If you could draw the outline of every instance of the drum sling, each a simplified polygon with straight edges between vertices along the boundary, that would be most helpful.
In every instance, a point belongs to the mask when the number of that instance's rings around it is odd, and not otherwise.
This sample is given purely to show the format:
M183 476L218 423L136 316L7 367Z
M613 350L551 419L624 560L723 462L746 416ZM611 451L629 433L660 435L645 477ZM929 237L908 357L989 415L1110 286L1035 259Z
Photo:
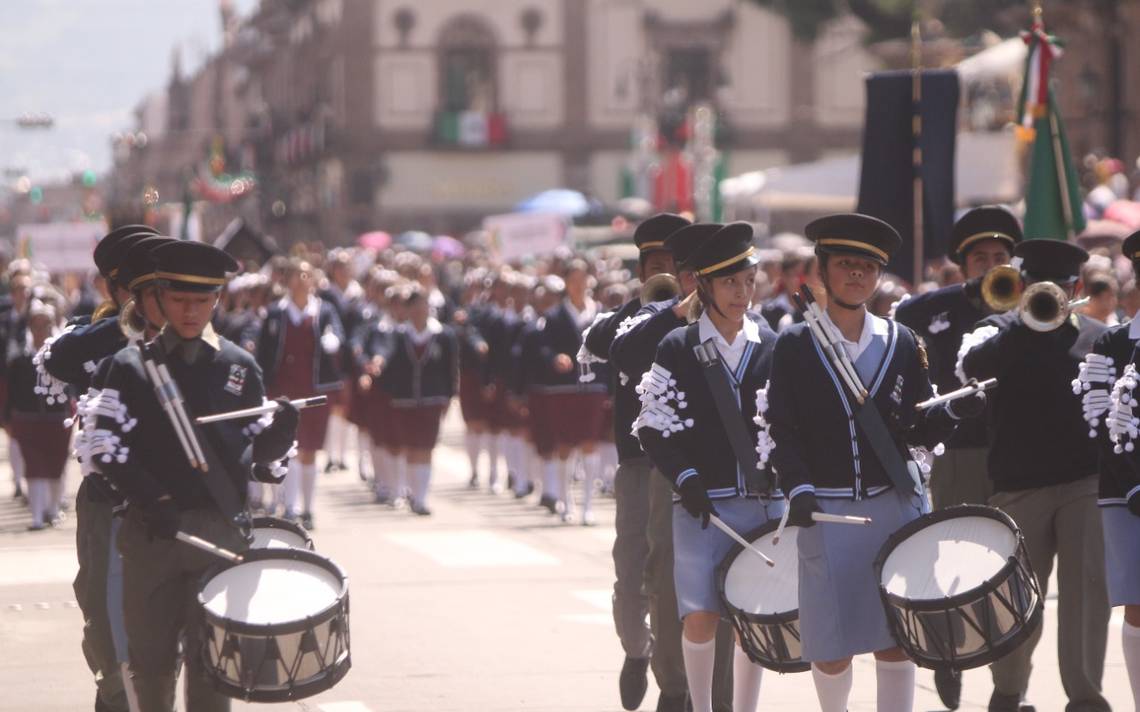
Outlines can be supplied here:
M692 323L686 329L686 344L693 350L713 398L719 416L744 478L747 492L753 494L770 491L770 483L767 473L758 468L758 456L745 425L739 402L739 387L730 382L731 376L716 347L711 340L699 344L698 323Z

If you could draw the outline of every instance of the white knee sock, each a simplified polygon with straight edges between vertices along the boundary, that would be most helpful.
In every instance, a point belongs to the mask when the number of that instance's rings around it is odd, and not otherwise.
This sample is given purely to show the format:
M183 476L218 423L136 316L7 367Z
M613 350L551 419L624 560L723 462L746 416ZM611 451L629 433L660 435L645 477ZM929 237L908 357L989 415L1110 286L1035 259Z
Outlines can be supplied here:
M263 505L263 484L252 480L247 484L247 495L250 506L256 508Z
M12 469L15 486L20 488L21 482L26 482L25 473L25 463L18 443L13 439L9 438L9 458Z
M48 506L49 492L48 481L42 478L29 478L25 480L28 506L31 513L33 526L42 526L46 523L44 516Z
M399 454L394 457L395 462L394 471L394 480L395 496L400 497L406 497L408 493L407 460L405 455Z
M413 482L413 499L421 508L426 508L428 504L428 498L431 475L431 466L428 464L415 464L410 466Z
M612 487L613 482L618 464L618 454L615 446L609 443L604 443L600 450L602 466L602 477L605 484Z
M763 668L750 660L747 655L739 646L734 646L733 678L733 712L756 712L759 697Z
M317 479L317 465L314 463L301 465L301 480L302 492L303 512L312 514L315 496L315 492Z
M561 498L564 504L564 512L567 516L573 514L575 508L573 494L573 459L558 460L558 473Z
M62 505L64 490L64 478L61 474L59 478L47 480L49 489L49 499L47 511L49 517L53 519L58 516Z
M715 638L705 643L695 643L682 636L682 649L685 672L692 704L692 712L712 712L712 682L715 659L715 651L716 643Z
M387 451L381 447L372 447L373 481L373 488L374 494L382 496L393 496L392 487L392 466Z
M334 463L339 462L344 453L337 450L340 442L340 432L342 429L343 421L338 414L333 413L329 415L324 449L329 462Z
M471 473L476 475L478 468L478 461L480 449L480 434L469 431L465 431L464 442L470 465Z
M908 660L900 661L888 661L876 660L877 694L877 712L912 712L915 692L915 678L916 668L914 663Z
M555 499L560 499L559 491L558 465L555 460L543 460L543 496Z
M584 486L583 509L588 512L592 510L592 502L596 484L600 486L601 474L601 454L596 451L583 456L584 468L585 473Z
M821 712L846 712L849 695L853 684L853 668L851 664L842 672L834 675L830 675L821 671L813 665L812 670L812 675L820 705Z
M1137 709L1140 709L1140 627L1133 626L1126 622L1122 623L1122 645L1126 670L1129 678L1134 699Z
M363 478L375 477L375 468L371 461L372 446L371 439L367 432L362 428L357 428L357 435L356 440L357 444L358 464L358 469Z
M294 459L289 462L287 475L281 486L282 502L286 516L295 516L300 513L298 507L300 496L302 475L301 473L302 465L298 460Z
M499 459L503 437L502 433L489 433L488 438L489 480L491 486L496 485L499 479Z

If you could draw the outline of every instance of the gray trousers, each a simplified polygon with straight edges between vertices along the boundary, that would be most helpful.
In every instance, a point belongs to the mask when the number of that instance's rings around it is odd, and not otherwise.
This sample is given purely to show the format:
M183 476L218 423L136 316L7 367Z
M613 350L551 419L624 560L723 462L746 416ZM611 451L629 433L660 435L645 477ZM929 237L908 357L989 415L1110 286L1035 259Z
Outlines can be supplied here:
M73 588L84 619L82 650L96 681L98 698L105 709L126 712L128 705L115 647L113 626L122 620L112 620L108 606L108 571L112 557L116 555L112 542L113 507L110 503L90 496L91 482L85 479L81 484L75 500L77 527L77 557L79 565Z
M672 522L673 510L673 490L666 478L654 468L649 471L649 488L648 558L645 569L645 578L650 604L650 618L654 642L651 664L658 686L664 695L674 696L687 692L687 687L681 643L682 625L677 613L678 609L674 582ZM716 659L713 682L713 707L716 712L732 712L734 639L731 624L722 621L717 632Z
M959 504L986 504L993 493L993 486L988 474L987 460L989 448L957 448L947 449L944 454L934 459L930 480L930 486L933 508L936 510Z
M616 577L612 601L615 628L626 657L649 658L654 648L651 627L647 619L650 609L645 583L646 564L649 556L649 494L651 467L646 457L623 461L617 469L614 482L616 505L615 529L616 533L612 552Z
M1104 567L1104 544L1099 512L1096 504L1098 477L1091 476L1069 483L1013 492L997 492L990 499L990 504L1006 512L1021 530L1030 560L1044 596L1056 557L1058 569L1058 655L1061 680L1069 701L1066 711L1108 710L1109 706L1101 694L1101 687L1110 614ZM991 666L995 689L1005 694L1023 694L1027 688L1032 668L1031 657L1042 633L1040 628L1015 650Z

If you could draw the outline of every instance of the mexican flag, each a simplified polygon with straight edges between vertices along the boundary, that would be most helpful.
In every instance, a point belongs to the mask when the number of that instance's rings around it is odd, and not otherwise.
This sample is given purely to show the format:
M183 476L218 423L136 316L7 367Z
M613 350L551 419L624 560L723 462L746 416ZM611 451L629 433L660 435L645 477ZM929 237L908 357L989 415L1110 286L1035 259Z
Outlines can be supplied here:
M1037 238L1069 240L1085 228L1079 184L1050 79L1050 69L1053 61L1061 56L1062 51L1055 38L1045 33L1039 14L1031 30L1021 34L1028 47L1024 81L1019 102L1018 113L1021 120L1018 133L1023 140L1032 143L1025 200L1024 235L1027 240Z

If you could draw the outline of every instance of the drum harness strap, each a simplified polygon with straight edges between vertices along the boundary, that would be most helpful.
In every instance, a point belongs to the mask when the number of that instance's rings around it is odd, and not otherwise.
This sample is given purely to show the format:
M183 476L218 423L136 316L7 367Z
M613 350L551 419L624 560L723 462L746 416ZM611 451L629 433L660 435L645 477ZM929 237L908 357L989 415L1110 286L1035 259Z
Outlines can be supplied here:
M745 494L760 494L768 492L771 484L767 473L759 469L757 451L750 445L751 439L746 429L739 402L739 383L730 383L730 377L735 382L712 340L699 344L698 322L686 326L685 341L695 354L709 388L744 481Z

